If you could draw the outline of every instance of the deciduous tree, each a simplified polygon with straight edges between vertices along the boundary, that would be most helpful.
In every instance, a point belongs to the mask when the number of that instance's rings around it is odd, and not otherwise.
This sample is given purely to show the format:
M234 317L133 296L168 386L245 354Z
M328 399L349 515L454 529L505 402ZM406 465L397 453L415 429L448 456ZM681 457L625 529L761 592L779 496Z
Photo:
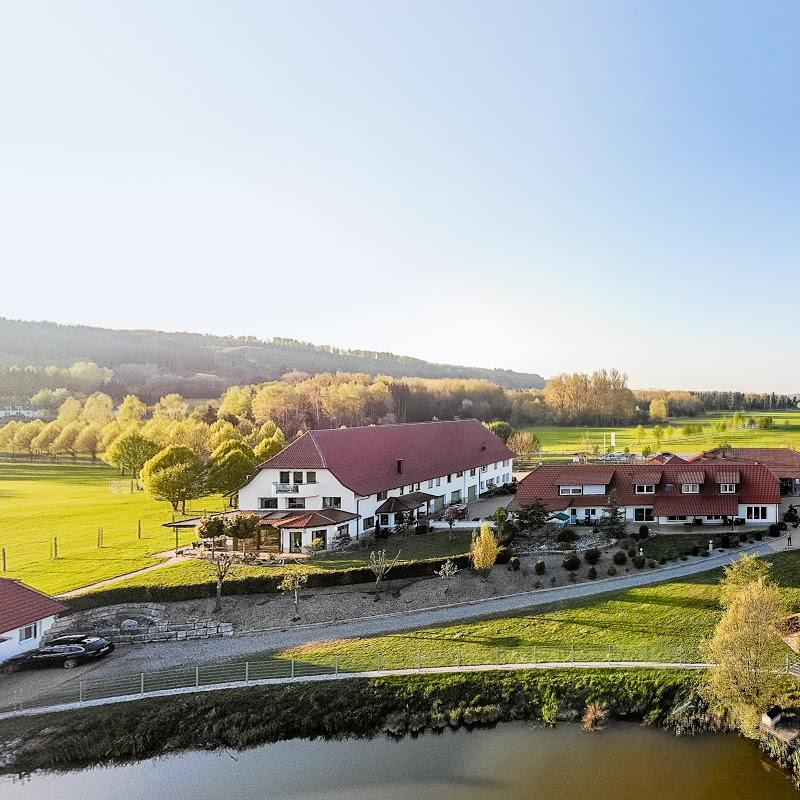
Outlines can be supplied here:
M483 523L479 532L474 535L472 541L470 554L474 569L479 573L486 575L490 572L495 563L500 550L498 539L488 523Z
M105 454L105 459L123 472L129 471L134 478L138 478L141 470L146 462L160 452L161 448L157 443L146 438L136 431L132 431L117 438Z

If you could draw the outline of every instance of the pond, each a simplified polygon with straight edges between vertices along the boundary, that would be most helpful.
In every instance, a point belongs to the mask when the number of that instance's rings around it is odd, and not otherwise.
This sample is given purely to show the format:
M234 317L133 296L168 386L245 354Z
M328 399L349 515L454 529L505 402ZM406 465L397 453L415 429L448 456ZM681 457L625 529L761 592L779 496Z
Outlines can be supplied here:
M5 800L108 800L139 800L161 798L192 800L292 798L315 800L576 800L737 800L757 797L761 800L798 800L799 795L783 772L764 757L753 743L727 734L676 738L660 730L619 723L600 733L585 733L576 725L562 725L551 731L518 723L509 723L490 729L451 732L396 741L385 739L333 741L292 740L241 752L187 752L124 766L96 768L63 774L38 774L26 779L0 778L0 796Z

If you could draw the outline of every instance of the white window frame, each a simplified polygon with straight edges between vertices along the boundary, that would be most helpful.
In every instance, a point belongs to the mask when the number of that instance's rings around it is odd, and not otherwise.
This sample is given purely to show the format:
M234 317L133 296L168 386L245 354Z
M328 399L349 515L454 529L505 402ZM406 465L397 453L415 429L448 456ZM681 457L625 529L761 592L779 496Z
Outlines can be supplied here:
M559 491L560 495L583 495L583 486L560 486Z
M23 626L19 628L19 643L30 641L39 637L39 621Z
M651 484L635 484L635 494L655 494L655 485Z
M682 494L698 494L700 491L700 485L696 483L690 484L682 484Z
M736 494L736 484L728 483L720 484L720 494Z

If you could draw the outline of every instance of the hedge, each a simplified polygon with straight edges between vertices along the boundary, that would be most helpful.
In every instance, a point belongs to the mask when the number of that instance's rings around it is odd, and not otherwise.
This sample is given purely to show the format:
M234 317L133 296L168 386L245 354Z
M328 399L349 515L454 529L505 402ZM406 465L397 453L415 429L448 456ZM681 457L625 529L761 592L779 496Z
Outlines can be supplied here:
M109 605L133 603L160 602L174 602L213 597L216 590L216 582L210 577L208 580L187 582L179 585L147 585L110 588L70 598L64 601L71 613ZM388 580L426 577L434 575L448 559L460 569L470 569L471 561L468 553L456 556L399 562L389 571ZM311 588L326 588L375 582L375 574L366 566L335 570L309 572L306 587ZM223 596L276 593L285 573L281 572L272 572L263 576L231 577L223 583ZM511 550L501 546L497 559L498 564L507 564L512 556Z

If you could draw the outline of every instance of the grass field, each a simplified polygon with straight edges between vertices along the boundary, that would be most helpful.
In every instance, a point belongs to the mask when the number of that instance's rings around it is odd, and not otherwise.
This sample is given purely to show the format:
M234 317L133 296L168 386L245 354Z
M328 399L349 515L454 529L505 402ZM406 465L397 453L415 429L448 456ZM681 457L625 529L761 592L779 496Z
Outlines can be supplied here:
M776 412L771 415L776 425L772 430L745 429L716 432L712 426L721 420L729 419L730 415L716 414L693 418L670 419L661 426L673 428L673 435L662 440L661 449L679 452L698 452L720 446L724 442L736 447L765 447L800 446L800 410ZM647 426L647 437L642 442L634 436L635 426L615 428L551 426L532 426L525 428L540 438L545 456L549 452L572 453L579 450L584 433L604 453L604 434L606 447L610 447L610 433L616 433L616 446L619 451L628 446L632 452L640 452L643 446L648 445L655 451L656 443L652 435L652 426ZM703 434L686 437L681 434L680 428L688 424L705 426ZM756 418L761 414L753 414Z
M0 467L0 546L6 550L8 570L0 575L19 579L38 589L50 593L63 592L158 563L157 554L175 546L175 534L161 525L173 517L168 503L157 502L143 492L130 493L130 482L120 479L116 471L107 467L3 463ZM208 498L195 503L197 509L208 510L223 508L221 498ZM58 559L51 559L51 547L54 536L58 538ZM104 546L97 548L98 528L103 528ZM181 532L181 544L193 538L193 532ZM138 520L142 520L143 538L137 539Z
M607 594L590 600L576 601L526 613L327 644L314 644L283 651L278 657L297 659L305 664L332 665L338 660L339 668L372 668L379 661L384 668L431 664L454 663L458 653L462 663L494 663L495 659L521 662L523 654L532 660L569 660L574 646L576 659L605 660L609 653L615 659L681 661L698 659L700 641L710 634L719 618L718 587L721 570L713 570L677 581ZM800 608L800 552L772 556L775 577L783 588L788 604L794 609Z

